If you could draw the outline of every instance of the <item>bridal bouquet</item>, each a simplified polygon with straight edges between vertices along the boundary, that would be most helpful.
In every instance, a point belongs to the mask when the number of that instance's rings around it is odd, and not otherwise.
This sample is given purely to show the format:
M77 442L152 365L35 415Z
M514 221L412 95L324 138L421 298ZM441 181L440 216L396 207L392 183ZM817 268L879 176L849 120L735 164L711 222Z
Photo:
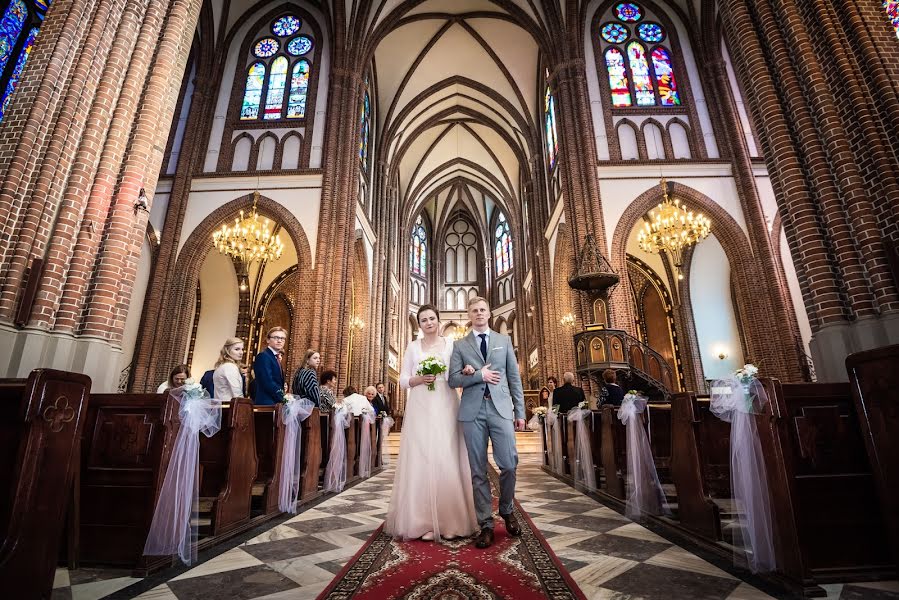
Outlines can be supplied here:
M439 358L432 356L428 356L420 362L416 375L440 375L448 370L446 365ZM434 382L428 384L428 390L433 392L436 388Z

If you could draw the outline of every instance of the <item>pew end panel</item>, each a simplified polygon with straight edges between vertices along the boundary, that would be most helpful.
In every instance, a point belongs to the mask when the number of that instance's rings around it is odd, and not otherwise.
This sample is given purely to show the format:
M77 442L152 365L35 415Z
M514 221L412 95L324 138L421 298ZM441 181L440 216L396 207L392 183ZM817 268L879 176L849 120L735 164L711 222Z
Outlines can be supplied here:
M320 492L320 470L322 466L322 444L328 442L329 420L329 415L320 413L319 409L315 408L310 415L302 424L301 453L302 461L301 482L302 480L301 500L307 501L318 496Z
M5 489L0 506L0 588L18 598L50 597L70 498L70 491L79 463L79 445L84 425L91 383L90 378L84 375L47 369L37 369L25 380L5 380L0 383L0 448L4 453L0 463L0 481Z
M285 427L282 421L283 406L279 404L272 406L253 406L256 451L258 464L254 485L254 495L261 486L260 510L265 514L278 514L278 487L280 479L281 467L284 449L284 439Z
M208 440L221 436L226 443L222 457L223 465L218 465L216 471L224 477L213 506L213 535L222 535L239 526L250 519L251 513L252 488L258 468L258 462L256 452L255 431L252 401L246 398L233 398L230 402L230 409L223 409L222 417L223 425L227 422L227 430L220 432ZM201 458L202 454L202 435L201 440Z
M883 517L887 527L895 565L899 572L899 344L850 355L846 361L847 371L850 377L851 391L860 423L868 457L879 492Z
M601 453L603 469L605 475L604 482L604 488L606 492L617 499L626 500L626 492L625 488L623 462L620 457L621 451L624 446L626 438L624 434L623 427L617 416L617 411L614 406L606 405L601 408L602 415L601 420Z

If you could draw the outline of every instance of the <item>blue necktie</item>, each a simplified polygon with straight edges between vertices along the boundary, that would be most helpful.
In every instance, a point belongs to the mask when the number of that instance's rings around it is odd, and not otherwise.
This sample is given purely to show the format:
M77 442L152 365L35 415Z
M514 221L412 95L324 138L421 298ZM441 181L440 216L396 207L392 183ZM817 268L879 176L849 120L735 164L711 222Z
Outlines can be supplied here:
M480 333L479 336L481 340L480 345L480 349L482 356L486 364L487 356L487 343L486 341L487 337L487 333Z

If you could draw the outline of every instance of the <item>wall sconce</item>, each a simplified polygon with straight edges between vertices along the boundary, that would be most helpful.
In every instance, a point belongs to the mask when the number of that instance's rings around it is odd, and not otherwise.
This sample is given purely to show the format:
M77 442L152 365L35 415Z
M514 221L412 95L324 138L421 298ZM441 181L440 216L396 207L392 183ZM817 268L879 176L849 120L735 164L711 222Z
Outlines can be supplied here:
M573 314L569 312L560 319L560 325L567 329L574 329L576 322L576 320Z
M134 210L136 216L139 211L149 214L149 203L144 188L141 188L139 192L138 198L134 205Z
M717 356L719 360L723 360L727 359L729 355L727 349L725 348L719 348L717 351Z

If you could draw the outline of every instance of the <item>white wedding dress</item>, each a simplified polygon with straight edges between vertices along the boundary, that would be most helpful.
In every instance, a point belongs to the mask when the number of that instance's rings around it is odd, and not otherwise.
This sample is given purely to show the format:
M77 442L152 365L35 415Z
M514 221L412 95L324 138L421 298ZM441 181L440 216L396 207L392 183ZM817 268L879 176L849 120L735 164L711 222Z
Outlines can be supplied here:
M452 352L452 342L441 337L437 347L427 352L423 350L421 340L413 340L406 349L400 379L400 386L408 391L400 448L391 498L384 531L398 539L416 539L433 532L435 539L470 536L478 530L473 498L470 470L461 424L457 420L460 401L457 391L448 386L445 373L438 376L432 392L423 384L410 388L409 381L416 373L420 361L430 355L438 357L448 366Z

